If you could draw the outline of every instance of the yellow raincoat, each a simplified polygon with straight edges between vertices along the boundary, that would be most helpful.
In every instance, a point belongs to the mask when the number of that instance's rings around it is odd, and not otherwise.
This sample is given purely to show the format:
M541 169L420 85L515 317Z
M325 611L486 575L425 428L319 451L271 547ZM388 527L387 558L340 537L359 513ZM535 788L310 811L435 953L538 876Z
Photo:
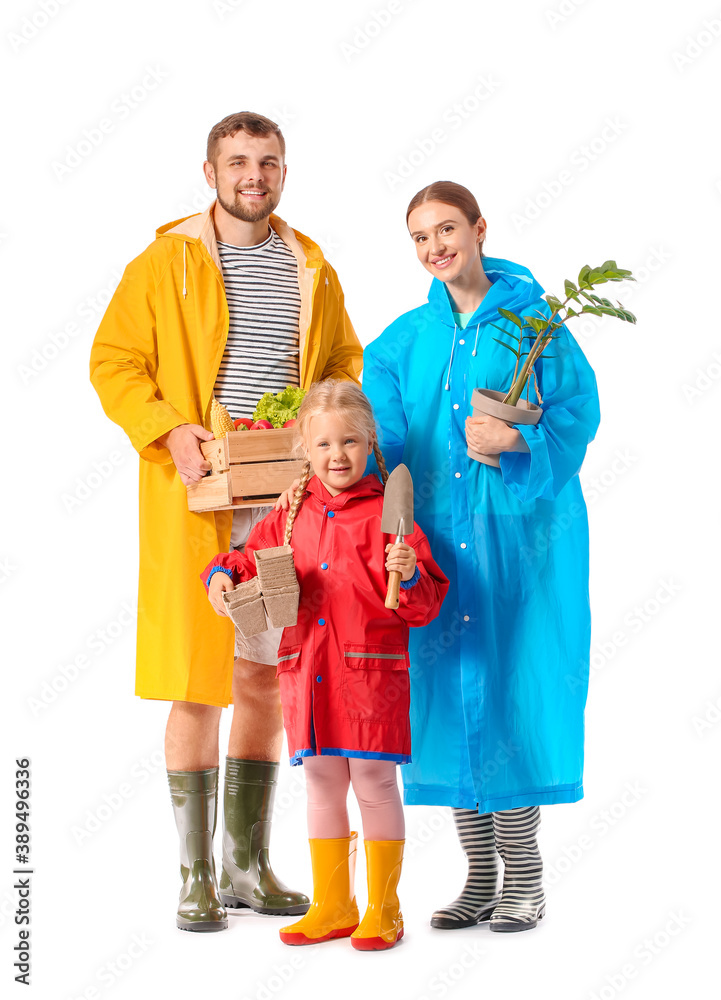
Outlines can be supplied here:
M91 351L90 376L107 416L123 428L140 455L140 552L136 692L140 697L226 706L231 700L233 629L231 621L221 621L211 609L198 575L218 552L229 549L232 511L190 513L185 490L167 449L156 440L174 427L187 422L208 426L211 397L226 341L229 317L211 207L207 211L158 229L156 241L129 264L100 325ZM345 310L343 293L336 274L316 244L273 215L269 223L297 258L300 295L300 385L331 377L357 381L362 367L362 350Z

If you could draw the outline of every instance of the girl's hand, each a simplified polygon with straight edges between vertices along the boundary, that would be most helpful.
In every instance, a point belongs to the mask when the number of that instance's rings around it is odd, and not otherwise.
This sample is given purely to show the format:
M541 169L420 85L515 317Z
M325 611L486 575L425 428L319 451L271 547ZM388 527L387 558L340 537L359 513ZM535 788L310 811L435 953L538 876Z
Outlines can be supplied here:
M498 418L488 415L478 417L467 417L465 426L467 443L472 450L484 455L497 455L503 452L514 451L526 451L527 447L519 431Z
M415 572L416 564L416 555L414 549L410 546L404 543L388 543L385 550L388 554L386 562L386 570L389 572L400 572L402 581L406 582L412 578Z
M280 495L274 506L275 511L288 510L294 495L300 483L300 479L295 479L289 488L282 493Z
M223 592L233 590L234 585L230 577L225 572L217 572L212 575L209 587L208 596L211 604L216 613L220 616L227 616L227 611L222 596Z

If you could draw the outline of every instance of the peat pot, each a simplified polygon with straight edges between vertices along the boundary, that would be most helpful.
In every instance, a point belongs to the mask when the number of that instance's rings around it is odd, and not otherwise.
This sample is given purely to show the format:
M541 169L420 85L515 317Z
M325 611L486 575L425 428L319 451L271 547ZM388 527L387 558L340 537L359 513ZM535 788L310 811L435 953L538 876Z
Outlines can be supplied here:
M534 425L538 423L543 412L541 407L522 399L514 406L501 402L507 393L494 390L476 388L472 395L471 401L474 417L489 415L499 418L510 426L518 424L527 425ZM468 448L467 453L469 457L484 464L498 468L500 467L499 456L491 456L483 455Z

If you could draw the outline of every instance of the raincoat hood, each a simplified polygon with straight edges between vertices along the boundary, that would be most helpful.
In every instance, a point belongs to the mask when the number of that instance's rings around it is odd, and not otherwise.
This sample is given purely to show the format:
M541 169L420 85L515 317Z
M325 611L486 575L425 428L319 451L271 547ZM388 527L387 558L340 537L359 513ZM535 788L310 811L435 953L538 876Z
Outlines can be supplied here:
M306 489L322 503L332 509L340 509L355 500L384 494L384 487L375 474L369 474L348 488L342 491L337 496L332 496L319 478L315 475L310 479Z
M467 329L498 316L497 307L501 306L517 313L537 303L544 290L526 267L503 259L483 256L483 266L485 273L492 285L467 324ZM438 278L434 278L429 291L428 300L433 318L447 326L454 327L453 306L447 285Z

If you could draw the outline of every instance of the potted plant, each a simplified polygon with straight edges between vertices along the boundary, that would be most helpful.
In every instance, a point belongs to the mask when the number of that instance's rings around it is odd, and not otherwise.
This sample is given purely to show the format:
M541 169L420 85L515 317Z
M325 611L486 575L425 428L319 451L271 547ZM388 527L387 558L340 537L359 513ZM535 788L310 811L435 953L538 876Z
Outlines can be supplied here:
M491 323L507 340L493 339L515 356L515 363L510 388L506 391L475 388L472 396L473 416L490 415L502 419L510 426L515 424L534 425L541 419L543 401L539 391L534 365L551 342L558 339L556 332L568 319L584 313L613 316L626 322L635 323L636 317L619 303L615 305L608 299L595 294L590 290L603 283L613 281L635 280L630 271L619 268L614 260L609 260L594 269L585 264L579 272L577 284L567 279L565 283L566 298L562 301L550 293L543 296L551 312L548 316L539 310L534 310L535 315L520 315L499 306L498 313L512 325L511 330ZM499 456L482 455L469 448L468 455L479 462L496 467L500 467ZM538 404L530 402L530 383L532 375ZM526 388L526 399L520 398ZM531 342L525 351L526 342Z

